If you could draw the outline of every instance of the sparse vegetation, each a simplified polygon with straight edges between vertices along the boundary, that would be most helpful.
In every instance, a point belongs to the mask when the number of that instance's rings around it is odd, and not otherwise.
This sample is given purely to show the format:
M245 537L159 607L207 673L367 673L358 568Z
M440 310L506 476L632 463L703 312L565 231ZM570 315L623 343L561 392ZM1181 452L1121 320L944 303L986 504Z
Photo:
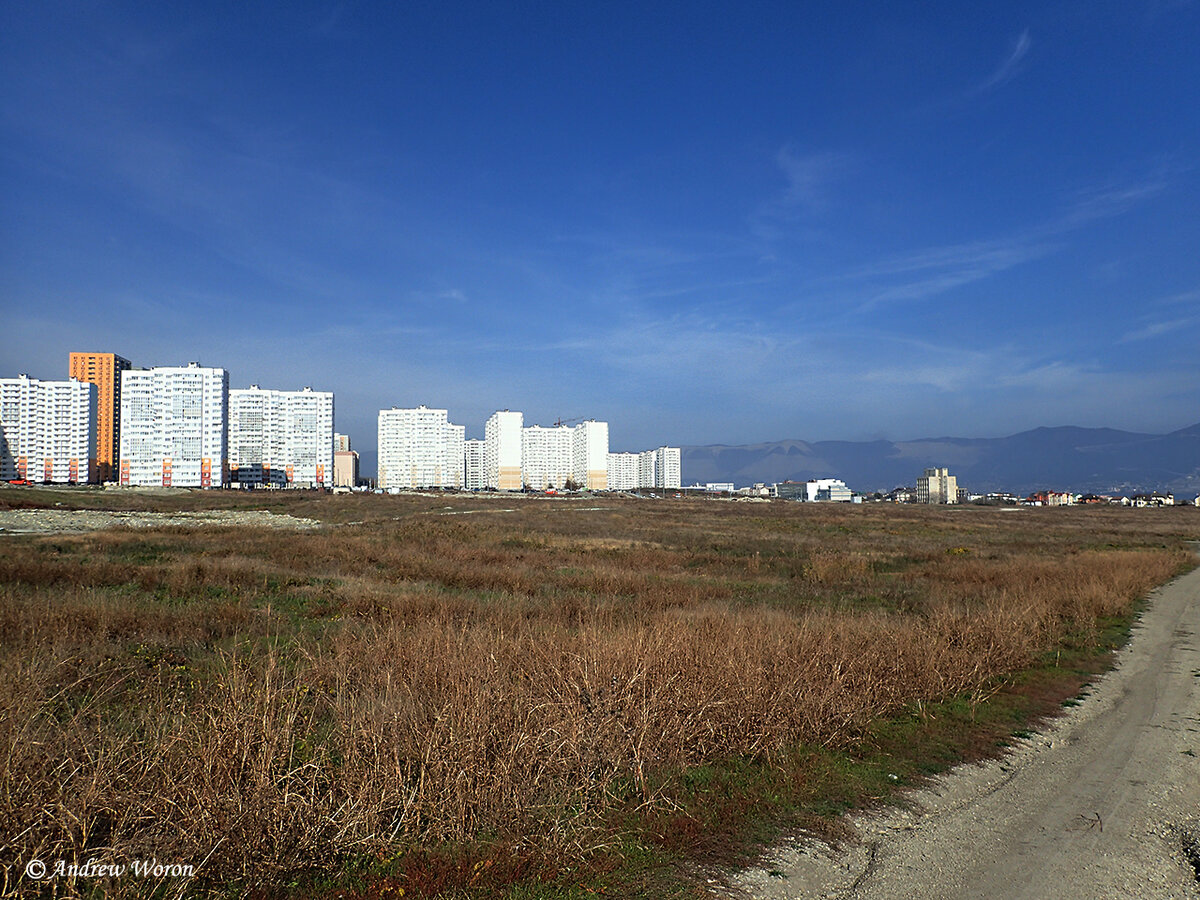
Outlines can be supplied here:
M924 509L677 501L203 494L154 499L131 493L5 491L0 506L125 504L127 508L268 508L331 523L315 532L207 528L5 537L0 565L0 843L9 891L22 888L18 859L155 858L199 865L194 890L374 897L435 895L585 896L590 890L672 897L701 893L683 862L733 862L785 825L837 833L837 815L966 756L982 754L1077 693L1105 650L1121 642L1138 598L1192 563L1182 541L1200 531L1200 519L1186 511ZM107 887L138 894L154 886L125 880Z

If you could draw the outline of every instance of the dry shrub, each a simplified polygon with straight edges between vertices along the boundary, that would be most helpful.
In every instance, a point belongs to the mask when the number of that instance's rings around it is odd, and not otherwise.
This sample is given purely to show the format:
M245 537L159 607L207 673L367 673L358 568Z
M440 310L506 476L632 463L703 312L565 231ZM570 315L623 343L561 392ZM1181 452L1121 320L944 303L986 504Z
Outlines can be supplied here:
M663 802L653 786L689 767L735 756L769 759L799 744L849 745L875 719L912 703L972 691L1027 664L1067 632L1116 613L1179 568L1183 551L1155 549L1080 550L1078 538L1048 529L1045 556L1006 550L1003 535L958 533L944 520L915 516L913 528L946 527L945 538L912 537L892 519L835 549L816 530L848 519L737 512L728 527L755 531L732 550L711 538L715 519L678 522L674 547L663 524L637 516L556 523L549 508L533 510L515 539L512 525L418 521L320 536L209 533L185 554L187 535L165 536L166 558L118 564L126 538L97 538L86 565L59 560L35 541L26 557L2 562L0 680L0 846L8 859L143 856L203 862L205 874L269 883L281 872L335 863L341 855L492 834L551 853L578 853L601 842L605 811L633 796L648 806ZM332 617L317 633L274 609L281 590ZM919 600L902 609L815 601L892 592L899 586ZM810 600L780 606L730 600L749 584ZM120 574L155 589L99 587ZM683 545L703 526L710 549L694 552ZM939 540L945 548L985 546L987 554L934 552ZM559 526L575 545L538 535ZM876 564L908 560L894 575ZM615 523L632 533L603 537Z
M849 586L861 584L871 572L870 562L861 553L848 553L822 548L813 551L803 565L802 572L803 576L817 584L826 585Z

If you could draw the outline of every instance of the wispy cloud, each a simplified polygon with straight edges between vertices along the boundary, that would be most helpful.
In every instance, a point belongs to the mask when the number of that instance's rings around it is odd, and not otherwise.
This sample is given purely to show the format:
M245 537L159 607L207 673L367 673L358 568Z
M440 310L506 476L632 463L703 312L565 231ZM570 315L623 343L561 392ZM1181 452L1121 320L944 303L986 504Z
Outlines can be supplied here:
M1146 304L1149 309L1160 311L1158 316L1144 315L1140 326L1126 332L1118 339L1117 343L1131 343L1166 337L1189 331L1200 327L1200 314L1192 312L1200 300L1200 288L1171 295ZM1185 306L1188 311L1182 315L1172 314L1178 312L1180 306Z
M1198 288L1171 295L1158 301L1158 305L1167 306L1172 306L1182 304L1193 304L1200 303L1200 288Z
M1124 369L1105 360L1080 359L1044 347L1010 341L983 346L924 340L880 330L822 328L820 341L804 331L771 329L761 322L711 316L656 316L639 314L556 345L552 352L598 365L616 401L636 405L649 383L662 393L685 392L705 408L722 410L723 433L731 443L790 438L810 439L848 437L844 423L851 418L872 423L872 428L893 437L917 437L958 429L956 433L1008 433L1041 424L1122 424L1155 430L1161 420L1185 422L1194 414L1196 364L1158 373ZM702 418L678 424L680 442L700 443L710 440Z
M817 211L827 203L827 190L832 181L842 174L848 163L848 155L834 152L798 153L793 147L785 146L776 154L776 162L786 179L786 188L776 203L785 208L798 208L805 211Z
M896 280L891 286L874 288L859 308L860 313L870 311L882 305L900 301L924 299L989 277L1051 253L1057 248L1055 242L1034 235L1018 235L1008 238L929 248L910 254L891 258L849 273L848 280L886 281Z
M749 218L751 232L757 239L772 242L786 235L796 235L796 225L816 218L832 206L835 186L854 168L855 157L848 152L826 151L802 152L792 145L785 145L776 152L773 161L778 173L783 179L783 187L758 207Z
M1191 329L1200 324L1200 316L1188 316L1186 317L1148 323L1142 327L1127 333L1119 339L1119 343L1126 343L1150 340L1174 333Z
M1058 216L1019 232L993 239L931 247L914 252L884 259L849 272L837 280L866 285L859 293L864 297L858 308L858 312L867 312L887 303L925 299L993 276L1056 252L1066 245L1070 234L1096 222L1115 217L1162 192L1168 184L1166 177L1157 174L1140 182L1077 193Z
M1017 37L1007 55L988 78L968 91L968 95L979 95L1000 86L1013 78L1020 72L1023 63L1031 50L1032 44L1029 31L1025 30Z
M1142 202L1162 192L1168 184L1167 173L1157 173L1136 183L1094 188L1078 192L1066 213L1055 223L1049 226L1063 232L1100 220L1120 215Z

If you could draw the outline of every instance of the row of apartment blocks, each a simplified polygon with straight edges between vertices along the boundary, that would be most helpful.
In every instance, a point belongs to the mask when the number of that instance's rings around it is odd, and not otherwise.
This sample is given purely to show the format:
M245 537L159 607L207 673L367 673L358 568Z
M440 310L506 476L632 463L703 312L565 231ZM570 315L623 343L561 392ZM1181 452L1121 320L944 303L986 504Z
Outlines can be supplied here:
M307 388L297 391L268 390L253 384L249 389L230 389L227 370L191 363L182 367L132 368L122 372L118 480L121 485L144 486L218 487L229 484L240 486L320 487L332 482L334 394Z
M191 363L181 367L130 368L121 373L118 480L121 485L144 486L217 487L230 484L241 486L318 487L332 482L334 394L306 388L299 391L267 390L254 385L247 389L230 389L227 370Z
M43 381L25 376L0 380L0 479L65 483L116 481L124 485L210 487L226 485L323 486L333 477L333 394L306 389L292 392L259 389L230 390L227 370L192 363L183 367L136 368L116 354L70 354L68 381Z
M659 448L638 453L608 453L608 470L609 488L613 490L662 489L679 489L681 485L681 448L664 446Z
M132 363L114 353L69 353L67 381L45 381L24 375L0 380L0 477L4 480L25 480L71 483L107 481L113 479L118 448L121 375Z
M483 440L465 439L465 427L449 422L447 409L419 408L381 410L378 419L378 488L387 491L427 488L518 490L550 490L574 488L592 490L629 490L643 487L678 488L680 484L680 449L665 447L641 453L609 453L609 430L607 422L589 420L573 425L525 426L522 411L498 410L485 423Z
M177 367L138 368L115 354L71 353L68 382L41 381L24 376L0 381L0 475L3 479L71 483L110 481L132 486L199 487L290 487L354 486L358 481L358 458L345 435L334 435L334 394L311 390L230 389L227 370L193 363ZM423 407L380 411L378 487L387 490L426 488L537 490L580 488L590 490L677 489L680 485L680 448L663 447L639 453L609 453L609 424L591 419L574 425L525 426L522 412L502 409L487 419L482 440L465 440L465 427L449 423L447 410Z

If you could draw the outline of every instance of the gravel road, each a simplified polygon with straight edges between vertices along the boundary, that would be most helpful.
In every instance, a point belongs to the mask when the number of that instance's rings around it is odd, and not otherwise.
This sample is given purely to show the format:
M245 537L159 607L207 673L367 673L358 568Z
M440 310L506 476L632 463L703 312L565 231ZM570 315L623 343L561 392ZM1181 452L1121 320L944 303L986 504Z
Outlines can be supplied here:
M963 765L912 796L910 808L862 816L854 822L861 842L840 852L816 842L797 840L779 849L759 867L731 877L727 896L782 900L786 898L1200 898L1200 568L1157 590L1114 671L1101 678L1083 703L1002 758L982 765Z

